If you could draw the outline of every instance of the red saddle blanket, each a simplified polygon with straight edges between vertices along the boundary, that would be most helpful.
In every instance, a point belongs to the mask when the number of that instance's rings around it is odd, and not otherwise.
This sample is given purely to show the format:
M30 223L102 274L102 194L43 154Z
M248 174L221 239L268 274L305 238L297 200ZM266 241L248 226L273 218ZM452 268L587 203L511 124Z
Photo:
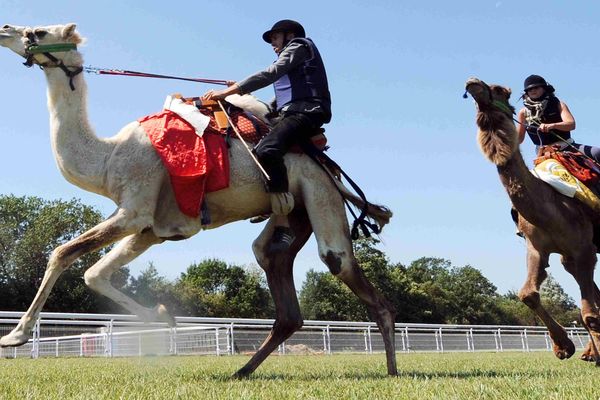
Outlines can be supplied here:
M198 136L191 125L172 111L165 110L158 113L138 119L147 134L169 173L178 206L183 213L191 217L198 217L200 213L200 207L205 193L223 189L229 187L229 160L224 136L213 129L207 129L202 137Z

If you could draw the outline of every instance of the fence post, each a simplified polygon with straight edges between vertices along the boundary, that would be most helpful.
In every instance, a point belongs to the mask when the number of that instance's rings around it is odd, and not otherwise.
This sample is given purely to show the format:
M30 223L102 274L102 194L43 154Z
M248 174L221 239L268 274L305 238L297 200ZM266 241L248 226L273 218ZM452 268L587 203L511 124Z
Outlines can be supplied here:
M330 327L328 324L326 327L327 345L327 354L331 354L331 340Z
M39 358L39 353L40 331L40 322L41 318L37 318L35 325L34 323L33 333L33 337L31 353L31 358L35 359Z
M177 327L175 326L170 328L169 337L169 353L172 355L177 355Z
M83 342L84 338L83 335L80 335L79 344L79 356L82 357L83 357L84 352L83 349ZM57 338L56 347L56 355L58 358L58 340Z
M405 334L404 330L401 330L400 332L402 347L402 351L405 352L406 352Z
M522 343L522 347L524 352L528 352L530 351L528 341L527 333L527 329L526 328L522 331L521 335Z
M219 327L215 328L216 347L216 355L219 356L220 356L219 336L219 335Z
M108 356L112 358L113 356L113 325L114 321L112 318L109 322L107 338L108 354Z
M230 338L231 348L231 353L229 354L233 355L235 354L235 350L234 331L234 324L233 321L230 325L230 334L231 340Z
M442 331L442 327L439 328L439 333L440 349L441 352L444 352L443 337Z
M550 345L548 336L548 332L544 332L544 336L546 348L547 350L551 350L551 346Z
M59 339L57 338L55 342L55 355L58 359L59 355Z
M469 331L466 331L466 339L467 347L467 351L471 351L471 344L470 342Z

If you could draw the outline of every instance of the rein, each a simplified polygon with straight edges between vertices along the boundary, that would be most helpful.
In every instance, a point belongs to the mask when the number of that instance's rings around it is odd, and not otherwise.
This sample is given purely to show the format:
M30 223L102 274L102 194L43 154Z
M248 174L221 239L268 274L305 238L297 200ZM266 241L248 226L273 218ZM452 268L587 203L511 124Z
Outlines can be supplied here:
M223 80L200 78L193 78L164 75L143 72L127 70L109 69L105 69L97 68L89 66L82 67L86 73L93 73L101 75L115 75L122 76L143 77L147 78L170 79L188 81L203 83L222 85L227 85L228 80Z
M220 85L227 85L228 81L223 80L200 78L193 78L156 74L129 70L107 69L96 68L89 66L67 66L60 60L51 54L57 52L66 52L78 49L75 43L62 43L43 45L39 45L36 43L32 43L25 48L25 56L26 60L23 64L29 68L35 64L43 68L60 68L69 79L69 83L71 90L75 90L73 82L73 78L82 72L93 73L101 75L114 75L138 77L179 80ZM33 57L37 54L42 54L54 64L43 63L37 62Z
M549 133L557 139L562 142L566 144L569 148L578 153L590 161L596 166L600 168L600 164L594 159L581 151L574 146L566 140L561 137L555 132L551 130L547 133ZM539 136L539 128L535 126L527 124L522 123L515 118L511 117L513 121L519 125L523 126L526 130L530 130L535 131Z

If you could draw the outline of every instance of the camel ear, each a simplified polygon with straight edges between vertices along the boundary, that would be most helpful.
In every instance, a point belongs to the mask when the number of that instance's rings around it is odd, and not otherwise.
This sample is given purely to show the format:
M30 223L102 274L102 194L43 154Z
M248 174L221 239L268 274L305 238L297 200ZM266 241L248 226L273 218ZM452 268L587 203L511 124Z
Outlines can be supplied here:
M66 25L65 26L62 30L62 37L65 39L67 39L71 37L74 33L76 28L76 24L72 23L70 23Z

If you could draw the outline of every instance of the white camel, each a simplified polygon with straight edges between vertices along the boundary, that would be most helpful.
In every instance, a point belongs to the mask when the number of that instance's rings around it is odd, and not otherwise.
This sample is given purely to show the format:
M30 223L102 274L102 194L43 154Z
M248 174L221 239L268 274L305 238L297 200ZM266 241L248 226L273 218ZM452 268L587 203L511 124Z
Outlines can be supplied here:
M115 212L104 221L80 236L60 246L53 251L39 289L31 305L14 329L0 340L0 346L19 346L26 342L50 292L59 275L79 257L119 241L114 248L84 274L86 284L95 291L113 300L145 321L159 320L175 323L162 304L152 308L145 308L113 287L109 279L112 273L131 261L150 247L163 241L190 237L202 229L212 229L227 223L245 219L270 212L270 200L264 190L259 171L240 141L232 140L230 188L205 195L212 222L209 226L202 226L199 219L191 218L179 212L171 187L168 173L143 129L137 121L129 123L111 138L97 138L88 120L86 101L86 84L80 70L84 60L74 46L82 42L74 24L37 27L4 25L0 30L0 45L8 48L32 63L42 66L48 82L48 103L52 149L59 169L67 180L83 189L108 197L118 205ZM390 303L366 280L354 257L342 198L335 187L340 188L347 199L359 206L363 204L359 198L351 194L339 183L334 184L324 171L307 157L299 154L287 154L285 160L289 176L289 187L296 200L296 207L289 217L296 239L287 253L271 254L268 249L274 226L269 221L252 246L258 264L265 270L269 287L275 303L276 320L270 333L255 355L235 374L241 377L251 374L277 346L299 329L303 323L294 286L292 271L295 256L314 231L320 257L332 272L344 282L364 302L382 334L386 351L388 374L397 374L394 338L394 310ZM369 204L368 212L382 227L393 214L384 207ZM46 46L47 52L31 54L32 45Z

